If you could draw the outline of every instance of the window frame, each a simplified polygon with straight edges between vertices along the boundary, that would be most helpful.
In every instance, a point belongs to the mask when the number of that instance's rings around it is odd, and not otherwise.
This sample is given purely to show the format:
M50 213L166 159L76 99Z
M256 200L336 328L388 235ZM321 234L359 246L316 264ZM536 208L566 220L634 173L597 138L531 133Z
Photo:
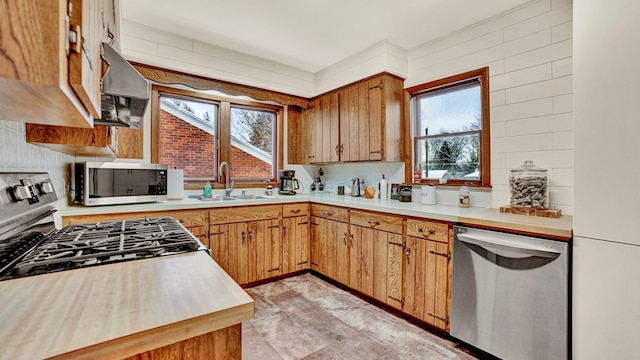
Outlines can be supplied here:
M454 186L458 186L465 185L477 187L491 187L490 146L490 119L489 96L489 78L488 67L482 68L455 75L407 88L405 90L410 96L411 111L410 119L412 132L411 137L413 148L411 164L415 164L415 160L417 157L417 142L424 137L418 137L415 130L418 122L417 113L417 103L414 99L419 96L425 94L444 90L471 83L478 79L480 80L481 122L481 129L479 134L480 160L479 170L480 172L480 179L449 179L447 184L440 184L438 179L421 179L420 184L432 184ZM456 134L461 136L470 133L476 133L476 130L469 132L460 132Z
M192 98L198 100L215 103L218 105L217 119L218 123L216 134L218 143L214 145L215 152L214 156L215 162L213 178L185 178L185 190L201 189L208 180L214 188L224 188L225 180L218 172L219 163L226 161L232 168L231 153L231 143L230 114L232 106L272 112L275 114L274 133L273 138L274 154L273 173L271 177L263 180L234 178L234 187L241 188L264 187L267 179L272 183L277 183L277 170L283 167L283 151L282 130L284 114L284 106L274 105L256 101L245 100L200 92L195 90L188 90L160 85L152 84L151 89L151 163L158 163L159 159L160 111L160 96L180 97L187 99Z

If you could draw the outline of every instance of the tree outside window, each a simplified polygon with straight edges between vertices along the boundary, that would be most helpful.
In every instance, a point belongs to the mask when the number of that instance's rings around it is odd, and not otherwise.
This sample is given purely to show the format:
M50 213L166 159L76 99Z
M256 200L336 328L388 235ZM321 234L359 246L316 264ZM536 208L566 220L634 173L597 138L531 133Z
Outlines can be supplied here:
M450 183L456 184L489 185L489 153L488 84L483 83L487 74L486 68L408 89L412 96L414 131L414 160L422 170L422 178L424 182L437 182L444 177Z

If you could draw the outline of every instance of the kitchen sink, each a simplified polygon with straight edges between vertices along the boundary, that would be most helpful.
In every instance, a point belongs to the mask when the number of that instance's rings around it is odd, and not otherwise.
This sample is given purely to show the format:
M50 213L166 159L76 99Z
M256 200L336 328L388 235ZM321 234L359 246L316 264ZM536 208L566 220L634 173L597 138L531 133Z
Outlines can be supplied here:
M240 200L255 199L274 199L276 198L272 196L256 195L235 195L231 197L233 197Z
M230 196L216 196L208 197L200 196L196 198L202 201L225 201L242 200L265 199L274 199L278 198L273 196L257 195L242 195L238 195Z
M197 198L202 201L225 201L238 200L238 199L234 197L224 196L217 196L207 197L201 196Z

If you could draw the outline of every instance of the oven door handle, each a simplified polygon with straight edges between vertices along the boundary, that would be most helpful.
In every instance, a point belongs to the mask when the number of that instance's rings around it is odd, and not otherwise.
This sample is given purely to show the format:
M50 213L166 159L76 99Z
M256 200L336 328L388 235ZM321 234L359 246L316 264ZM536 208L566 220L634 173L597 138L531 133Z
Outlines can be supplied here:
M529 257L534 256L551 259L554 259L560 256L561 252L554 249L549 248L532 244L528 244L524 241L516 241L495 237L488 236L481 234L473 234L473 235L462 233L456 235L461 242L478 246L486 250L504 257L515 258Z

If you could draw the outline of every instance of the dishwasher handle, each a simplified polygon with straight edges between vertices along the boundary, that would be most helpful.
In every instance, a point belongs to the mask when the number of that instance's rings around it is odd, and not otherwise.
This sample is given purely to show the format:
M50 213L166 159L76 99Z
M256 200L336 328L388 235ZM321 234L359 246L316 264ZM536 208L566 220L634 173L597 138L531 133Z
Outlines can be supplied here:
M534 256L551 259L554 259L560 256L561 252L557 250L533 244L527 244L526 241L519 241L489 236L485 234L478 234L458 233L457 237L461 242L476 245L501 256L514 258L516 253L526 256Z

